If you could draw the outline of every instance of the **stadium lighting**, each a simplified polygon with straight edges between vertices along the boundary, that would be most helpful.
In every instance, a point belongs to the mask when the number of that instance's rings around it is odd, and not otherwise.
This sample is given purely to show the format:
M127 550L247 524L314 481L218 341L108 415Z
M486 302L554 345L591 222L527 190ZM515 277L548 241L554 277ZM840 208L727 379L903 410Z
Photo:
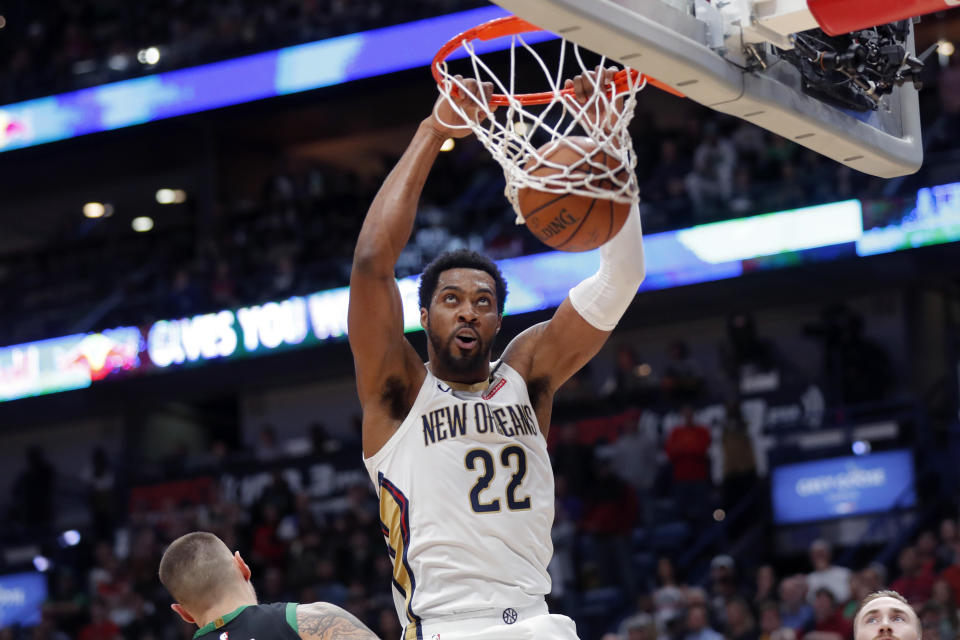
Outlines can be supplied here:
M88 218L94 219L103 217L106 212L106 208L104 204L99 202L89 202L83 205L83 215Z
M4 16L2 15L0 15L0 29L3 29L6 25L6 20Z
M137 54L137 58L140 63L146 65L155 65L160 59L160 50L156 47L152 46L147 48L139 50Z
M78 545L81 540L81 534L76 530L66 530L59 536L58 541L62 547L73 547Z
M867 454L871 452L871 446L869 441L858 440L852 443L852 451L855 455L859 456Z
M186 199L186 192L181 189L162 188L157 190L155 195L156 201L160 204L178 204L183 203Z
M147 232L154 228L154 220L147 216L140 216L133 219L131 225L134 231L139 232Z
M36 555L33 559L33 564L37 571L42 573L47 571L50 569L51 563L49 559L41 555Z
M455 142L453 138L448 138L441 144L440 151L447 152L453 149L455 145Z
M953 55L955 51L955 45L950 41L942 39L938 41L938 47L937 51L939 55L948 57Z

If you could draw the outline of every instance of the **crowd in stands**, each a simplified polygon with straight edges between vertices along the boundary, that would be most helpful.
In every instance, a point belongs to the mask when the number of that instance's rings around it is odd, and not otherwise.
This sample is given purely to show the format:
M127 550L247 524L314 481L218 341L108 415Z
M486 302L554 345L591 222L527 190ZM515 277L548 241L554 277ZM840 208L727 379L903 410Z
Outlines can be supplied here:
M45 247L0 255L0 303L6 308L18 307L22 313L0 319L0 346L122 325L146 325L156 319L178 317L302 295L347 284L353 247L363 216L379 185L378 181L327 165L293 173L280 173L266 181L259 203L229 206L216 231L201 234L195 226L160 228L144 235L130 231L90 232L62 237ZM859 174L767 132L703 111L704 125L692 119L684 131L657 131L634 135L640 161L641 211L646 234L722 219L857 197L877 196L884 181ZM548 250L531 235L514 224L515 215L503 195L503 177L499 168L476 143L438 162L427 185L412 239L398 260L397 276L413 275L441 251L466 246L499 259Z
M751 490L763 486L749 439L742 439L736 414L722 428L723 484L715 487L707 468L711 431L689 409L667 434L652 428L645 411L631 407L609 416L556 423L549 444L556 476L552 609L575 617L583 640L849 640L855 604L867 593L889 587L906 596L921 616L926 640L956 640L960 635L960 539L956 514L944 504L929 526L904 543L890 564L833 549L824 539L811 541L806 558L780 553L770 539L770 516L763 499L753 499ZM15 640L172 640L191 637L193 630L169 610L170 599L155 576L164 545L191 530L211 530L247 559L261 601L328 601L344 606L386 639L401 637L390 589L392 567L382 540L375 494L359 466L359 439L331 439L317 423L307 445L279 442L268 424L245 449L231 452L214 445L213 454L185 453L167 468L168 481L194 483L178 492L142 492L116 481L122 475L136 485L136 476L96 449L83 473L90 519L80 546L54 552L48 573L49 595L38 626L0 629L0 638ZM51 505L57 472L35 446L15 486L5 530L54 531ZM747 521L692 556L687 552L715 522L716 507L731 513L742 500L750 502ZM354 480L322 501L310 492L307 468L319 463L350 471ZM224 480L245 470L265 478L252 493Z
M94 0L79 0L75 2L21 2L4 5L0 58L8 61L0 86L0 102L9 103L142 75L175 69L400 23L485 5L481 0L419 0L404 3L376 2L350 2L342 0L284 0L265 4L248 0L156 0L140 3ZM138 53L150 47L159 48L159 59L152 63L138 59Z
M253 207L220 202L219 230L201 234L196 227L162 228L148 234L91 232L89 223L44 248L0 255L0 306L21 310L0 320L0 346L122 325L145 325L155 319L189 315L346 285L353 243L362 218L379 182L328 165L274 176L264 186L262 198ZM57 84L69 68L86 59L106 60L120 52L127 56L144 42L153 42L202 60L479 5L453 0L421 0L414 4L316 2L252 3L241 0L205 3L160 0L148 3L20 3L8 13L0 47L10 48L11 71L4 76L15 96L31 94L17 83ZM845 199L888 197L917 185L877 179L851 170L787 140L743 122L694 105L682 128L657 129L642 100L633 124L645 232L652 233L711 221ZM437 165L426 190L413 240L399 259L399 276L417 273L427 261L444 249L467 246L501 258L546 250L531 235L513 227L514 216L502 195L503 179L499 169L477 144L466 144ZM931 67L923 101L930 150L952 149L960 113L955 96L957 66L948 66L939 73ZM950 163L932 163L941 182L950 178ZM209 218L210 212L196 211L196 218Z
M157 318L187 315L341 286L347 283L351 249L364 212L378 185L376 180L326 166L273 176L265 185L262 199L252 207L218 203L227 213L215 234L200 235L194 227L159 230L151 234L91 233L88 225L44 248L0 255L0 305L22 311L0 319L0 346L120 325L141 325ZM205 3L162 0L148 3L19 3L8 12L0 44L13 62L4 77L11 96L33 95L19 84L57 85L80 60L95 59L100 70L111 55L129 55L146 41L205 60L478 5L478 1L424 0L401 7L385 3L314 2L252 3L241 0ZM637 152L642 214L647 233L729 218L851 198L878 198L897 193L898 184L861 174L742 121L694 106L681 129L657 129L642 103L632 125ZM413 274L442 249L467 245L500 258L545 250L532 236L513 227L514 216L502 195L503 180L498 167L475 143L437 166L427 188L414 237L398 263L398 276ZM958 73L956 65L929 71L922 102L929 150L952 150L960 112L954 94ZM937 180L949 179L949 164L939 164ZM93 73L91 83L110 79ZM182 63L169 55L169 65Z

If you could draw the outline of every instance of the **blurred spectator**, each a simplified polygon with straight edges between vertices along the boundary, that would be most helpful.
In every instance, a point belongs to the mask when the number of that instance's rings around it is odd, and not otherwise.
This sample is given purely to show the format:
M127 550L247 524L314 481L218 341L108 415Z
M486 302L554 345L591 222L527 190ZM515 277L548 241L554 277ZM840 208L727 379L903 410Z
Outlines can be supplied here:
M746 166L738 166L735 172L732 196L728 203L728 207L731 213L738 216L744 216L758 213L759 206L757 200L757 189L754 188L751 170Z
M780 383L775 378L771 383L765 380L769 377L761 375L775 370L775 358L773 349L770 343L758 335L754 318L749 312L736 312L727 317L727 343L721 347L721 358L734 385L737 392L765 391L777 388Z
M653 489L658 470L658 453L660 446L656 422L643 419L645 414L640 414L626 421L623 433L611 444L607 448L613 471L630 486L638 500L643 526L651 526L654 521L654 502Z
M891 589L896 591L917 608L931 597L935 577L933 573L922 566L915 547L907 546L901 550L898 559L898 564L900 571L899 577L891 583Z
M111 540L113 534L115 494L115 480L113 472L109 465L106 452L102 447L96 447L92 453L90 461L82 474L82 478L87 487L88 495L88 501L93 527L94 535L97 540Z
M215 306L223 308L228 308L236 306L238 302L236 283L232 273L231 267L229 262L225 260L219 260L216 264L215 271L210 283L210 300Z
M941 521L939 529L939 543L937 551L937 560L938 568L942 569L952 564L955 560L954 545L958 539L957 524L955 520L951 518L946 518Z
M803 636L803 640L846 640L852 636L853 628L851 622L844 618L832 590L826 587L820 587L815 594L813 607L814 613L814 628Z
M63 567L50 577L50 583L48 600L43 604L44 619L54 624L61 629L68 632L72 635L76 635L81 625L85 623L85 619L88 609L89 600L85 591L80 586L72 570Z
M681 614L684 604L684 590L677 578L673 561L667 556L662 556L657 559L656 574L658 585L653 593L653 598L658 626L665 627L668 622Z
M794 629L782 625L779 606L776 602L767 600L759 605L760 619L760 640L795 640L797 635Z
M849 583L849 587L850 596L846 602L841 604L841 608L843 617L852 624L861 603L866 596L876 591L869 589L863 572L867 569L857 572L851 572Z
M105 601L101 599L97 599L91 604L90 611L90 622L81 629L76 640L121 640L120 628L107 617L108 611Z
M729 600L726 604L726 611L725 615L726 621L726 632L725 637L729 640L759 640L759 631L756 626L752 613L746 601L741 597L736 597Z
M315 456L322 457L331 455L339 451L343 446L340 440L329 435L326 425L322 422L318 421L310 425L309 431L311 446L311 453Z
M681 410L682 422L670 431L665 444L665 452L672 465L673 494L676 506L687 520L694 522L703 520L706 516L711 486L708 454L711 438L709 429L695 422L693 408L685 405Z
M262 510L271 506L275 511L278 519L285 516L293 511L296 499L282 469L273 469L270 474L270 482L263 488L257 501L257 509Z
M657 640L658 636L656 624L653 619L649 614L641 612L633 615L625 619L619 626L617 636L617 640Z
M823 368L828 397L832 403L853 404L880 401L888 397L888 392L892 383L892 372L889 357L883 347L866 337L863 332L863 317L842 303L827 306L822 310L819 322L804 327L805 334L820 341L823 351Z
M267 424L262 426L258 434L257 440L254 446L253 453L256 459L262 461L271 461L280 458L283 454L277 438L276 429L273 425Z
M613 472L610 460L599 458L595 460L595 476L591 484L582 525L583 530L592 534L595 540L601 578L606 586L618 586L630 601L637 596L636 574L628 563L623 562L623 558L631 557L630 538L637 515L637 504L632 489Z
M20 522L28 527L36 527L52 523L53 512L53 492L55 477L55 472L51 464L47 460L43 449L38 445L29 446L26 452L26 469L20 473L13 485L13 503L15 511L14 520Z
M378 623L376 627L378 637L385 639L394 638L401 638L403 631L400 625L395 609L391 608L385 608L378 611L377 618Z
M747 431L747 426L743 418L738 401L727 404L726 416L721 437L722 443L723 505L728 512L754 490L757 480L756 460L752 441Z
M885 565L878 562L873 562L860 571L860 578L862 583L862 587L866 593L871 593L885 589L887 582L887 571Z
M957 599L949 583L942 579L938 579L933 586L930 603L940 607L942 611L944 638L956 638L958 632L960 632L960 608L957 603Z
M558 440L551 453L553 468L556 475L561 475L565 477L570 492L579 496L583 496L590 485L591 470L590 465L583 462L593 459L593 448L580 442L578 429L575 423L560 423L552 428L558 429Z
M720 136L716 122L710 121L703 126L703 139L694 151L692 171L685 178L686 188L698 216L703 217L730 199L733 187L733 174L736 163L736 149L730 141Z
M181 266L174 274L168 288L166 304L164 306L165 313L168 317L179 318L193 314L202 302L202 297L199 289L195 282L190 269Z
M708 614L706 605L696 604L687 608L685 630L682 640L723 640L723 636L710 626Z
M710 568L709 594L710 598L711 619L718 623L720 628L729 630L728 626L729 622L726 617L728 610L727 606L730 601L737 597L738 587L736 576L736 565L732 557L726 554L721 554L711 559Z
M807 601L807 583L804 575L795 575L783 579L780 584L780 616L783 625L794 630L798 637L802 635L812 628L813 624L814 614L812 607Z
M761 605L778 599L777 588L777 580L775 571L772 565L768 564L763 564L757 568L755 577L754 604L758 611Z
M684 340L673 340L668 347L668 359L661 381L661 386L668 401L681 402L692 402L699 398L704 392L705 383L701 368L691 356L689 347Z
M927 640L946 640L954 636L944 634L949 632L949 627L945 623L942 607L932 602L927 602L917 612L923 632L923 637Z
M935 534L929 530L923 530L917 537L915 546L917 558L919 564L922 572L931 574L943 568L938 566L937 557L937 552L938 542Z
M814 570L806 576L806 581L809 602L813 603L817 596L817 592L822 588L826 588L831 591L836 602L846 603L850 596L850 570L845 567L837 566L832 564L832 548L826 540L819 539L810 544L809 551L809 558Z
M948 583L953 591L958 606L960 606L960 540L955 540L953 544L954 554L954 558L953 563L942 571L940 575L941 579Z
M601 387L600 395L612 397L619 406L637 406L653 399L655 392L655 381L650 364L640 362L635 350L630 345L622 344L617 347L615 360L614 371Z

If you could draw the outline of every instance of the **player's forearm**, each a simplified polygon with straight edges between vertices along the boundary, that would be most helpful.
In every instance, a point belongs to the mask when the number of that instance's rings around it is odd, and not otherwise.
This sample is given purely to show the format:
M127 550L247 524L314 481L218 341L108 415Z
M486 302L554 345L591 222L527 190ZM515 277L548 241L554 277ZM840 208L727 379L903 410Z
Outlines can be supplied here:
M629 306L645 276L645 261L641 226L638 207L634 203L626 223L616 236L600 248L601 266L597 273L571 289L569 297L574 309L591 325L604 331L611 331Z
M387 177L373 201L366 215L357 243L354 256L354 267L392 271L401 252L410 238L419 200L426 180L445 138L432 124L432 118L422 122L403 155Z

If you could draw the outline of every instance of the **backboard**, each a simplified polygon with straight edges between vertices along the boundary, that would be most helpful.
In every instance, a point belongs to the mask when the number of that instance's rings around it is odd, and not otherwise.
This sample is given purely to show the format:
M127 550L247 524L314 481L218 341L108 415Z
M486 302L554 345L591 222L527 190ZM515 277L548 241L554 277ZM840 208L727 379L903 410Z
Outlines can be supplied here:
M588 0L492 0L498 5L543 29L562 36L608 58L641 71L684 93L687 97L723 113L739 117L865 173L888 178L916 172L923 159L917 90L911 81L890 85L882 96L866 80L851 89L865 105L855 106L820 95L810 83L810 69L823 64L823 60L804 60L806 76L797 60L813 53L803 44L830 38L819 31L815 40L801 33L819 26L803 0ZM914 53L912 22L900 23L901 45L908 55Z

